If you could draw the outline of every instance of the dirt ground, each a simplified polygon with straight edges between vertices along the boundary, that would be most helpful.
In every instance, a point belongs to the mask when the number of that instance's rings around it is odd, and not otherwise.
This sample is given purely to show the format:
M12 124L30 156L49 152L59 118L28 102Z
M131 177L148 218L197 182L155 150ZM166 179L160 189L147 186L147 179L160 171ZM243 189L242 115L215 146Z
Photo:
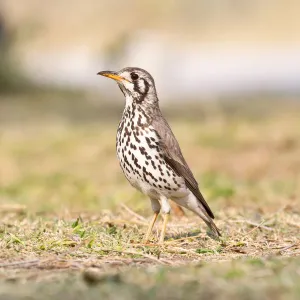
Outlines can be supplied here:
M257 101L252 103L210 104L186 107L184 116L178 116L178 112L165 109L174 132L180 143L184 154L199 183L200 187L216 216L216 222L223 235L219 241L210 238L202 221L187 211L183 217L172 215L167 230L166 242L163 246L156 245L162 220L157 221L150 244L143 244L142 239L151 216L150 202L127 183L120 170L115 155L115 135L119 110L110 120L96 119L81 121L49 115L49 110L39 119L33 118L34 112L27 114L20 111L17 119L8 123L5 117L13 104L1 103L0 158L0 299L79 299L104 297L108 299L173 299L206 297L213 299L300 299L300 208L299 204L300 188L300 102L265 102ZM189 118L189 111L194 111ZM194 113L197 107L199 114Z

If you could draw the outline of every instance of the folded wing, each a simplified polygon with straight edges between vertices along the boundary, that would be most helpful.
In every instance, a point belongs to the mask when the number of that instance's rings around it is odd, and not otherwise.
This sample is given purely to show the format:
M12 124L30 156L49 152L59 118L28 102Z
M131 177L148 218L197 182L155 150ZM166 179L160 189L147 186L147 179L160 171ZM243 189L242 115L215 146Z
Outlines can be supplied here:
M176 174L184 179L187 187L195 196L203 206L210 217L215 218L210 208L201 193L199 189L198 184L194 177L183 156L181 150L177 141L169 125L159 111L158 113L152 121L152 125L160 139L159 146L162 153L166 162L173 169Z

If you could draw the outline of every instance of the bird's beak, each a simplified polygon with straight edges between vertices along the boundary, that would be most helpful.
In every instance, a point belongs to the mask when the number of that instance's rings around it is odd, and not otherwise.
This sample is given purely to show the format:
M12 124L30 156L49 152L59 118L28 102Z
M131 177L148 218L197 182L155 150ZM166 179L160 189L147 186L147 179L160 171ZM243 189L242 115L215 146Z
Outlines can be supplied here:
M115 80L118 81L126 80L126 79L120 76L115 72L109 71L100 71L102 72L98 72L97 75L101 75Z

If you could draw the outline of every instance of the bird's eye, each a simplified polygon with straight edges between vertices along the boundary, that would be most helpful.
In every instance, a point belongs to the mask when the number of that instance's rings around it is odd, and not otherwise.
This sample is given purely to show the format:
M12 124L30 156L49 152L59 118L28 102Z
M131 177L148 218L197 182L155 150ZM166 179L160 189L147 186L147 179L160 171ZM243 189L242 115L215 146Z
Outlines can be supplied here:
M139 78L138 74L134 73L129 74L131 75L132 80L137 80Z

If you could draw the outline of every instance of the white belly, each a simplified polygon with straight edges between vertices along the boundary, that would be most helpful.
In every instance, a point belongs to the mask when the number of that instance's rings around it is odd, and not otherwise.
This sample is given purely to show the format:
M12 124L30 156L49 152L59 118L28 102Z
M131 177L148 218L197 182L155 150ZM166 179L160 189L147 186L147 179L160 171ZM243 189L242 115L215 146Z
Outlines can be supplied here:
M171 197L172 195L184 192L186 193L185 185L183 179L177 176L171 168L165 162L158 145L159 139L153 129L149 127L140 132L138 136L129 130L131 129L123 130L117 137L117 155L122 169L128 181L136 188L145 194L151 197L161 194L167 197Z

